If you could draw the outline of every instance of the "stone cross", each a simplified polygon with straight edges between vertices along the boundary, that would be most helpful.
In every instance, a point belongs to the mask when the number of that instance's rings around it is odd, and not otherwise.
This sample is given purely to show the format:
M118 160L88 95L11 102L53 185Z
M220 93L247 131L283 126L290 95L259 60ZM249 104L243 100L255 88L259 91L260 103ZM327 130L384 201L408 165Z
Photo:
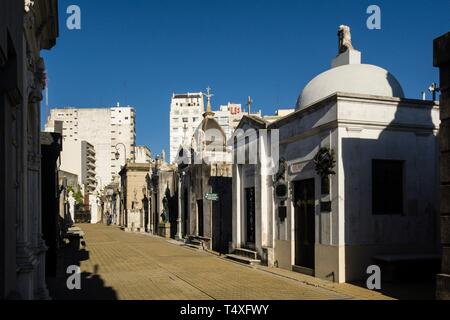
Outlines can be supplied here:
M207 89L207 94L206 92L205 96L210 99L213 95L212 93L211 95L211 90L212 90L210 86L209 86L205 89Z
M248 115L251 115L251 106L253 102L253 101L249 95L247 103L248 109Z

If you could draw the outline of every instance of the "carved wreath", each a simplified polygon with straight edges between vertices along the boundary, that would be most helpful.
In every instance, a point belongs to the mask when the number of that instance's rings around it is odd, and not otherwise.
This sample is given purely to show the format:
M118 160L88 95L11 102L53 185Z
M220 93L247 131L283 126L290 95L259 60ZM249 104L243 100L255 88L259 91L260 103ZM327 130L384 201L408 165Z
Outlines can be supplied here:
M280 158L279 163L278 170L276 174L275 173L274 181L277 182L281 180L284 180L284 178L287 166L286 164L286 160L284 158Z
M320 149L314 158L315 167L316 173L322 177L325 177L329 175L334 175L337 173L333 170L334 168L336 163L334 150L333 150L329 148L325 147Z

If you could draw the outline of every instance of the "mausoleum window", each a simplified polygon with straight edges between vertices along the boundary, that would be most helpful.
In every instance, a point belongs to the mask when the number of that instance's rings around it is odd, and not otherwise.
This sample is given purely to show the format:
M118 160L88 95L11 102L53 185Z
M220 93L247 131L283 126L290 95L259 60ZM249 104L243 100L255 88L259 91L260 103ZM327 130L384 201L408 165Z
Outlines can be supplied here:
M404 161L388 160L372 160L372 213L375 215L399 215L403 214L404 170Z

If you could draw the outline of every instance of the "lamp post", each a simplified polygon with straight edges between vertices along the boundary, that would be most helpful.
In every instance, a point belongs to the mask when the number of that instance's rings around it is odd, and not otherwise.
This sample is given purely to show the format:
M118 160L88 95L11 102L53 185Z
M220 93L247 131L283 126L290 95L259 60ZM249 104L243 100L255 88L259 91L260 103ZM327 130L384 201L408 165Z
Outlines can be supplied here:
M125 162L125 166L126 164L128 159L127 158L126 148L125 144L121 143L117 143L119 144L116 144L115 149L116 149L115 158L117 160L119 160L120 156L119 149L119 145L123 146L124 150Z
M121 179L119 174L119 178L120 192L119 190L120 204L119 216L120 224L123 225L124 225L124 212L123 193L123 188ZM115 155L115 159L118 161L120 157L119 148L120 145L123 146L125 159L124 167L127 163L127 157L126 148L125 144L121 143L117 143L115 147L116 151Z

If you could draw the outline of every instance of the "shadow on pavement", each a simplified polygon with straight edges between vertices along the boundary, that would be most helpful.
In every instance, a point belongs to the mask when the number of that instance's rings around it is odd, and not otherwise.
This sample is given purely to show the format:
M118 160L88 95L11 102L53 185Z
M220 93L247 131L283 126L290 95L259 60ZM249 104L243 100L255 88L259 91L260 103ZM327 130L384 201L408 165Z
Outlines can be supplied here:
M93 273L87 272L82 272L79 276L80 290L76 289L70 290L67 285L76 283L73 277L74 272L67 273L68 266L80 266L82 261L88 261L90 256L89 252L86 248L85 243L79 239L69 239L59 251L58 256L58 269L57 276L52 278L47 278L47 283L51 298L54 300L117 300L117 296L114 289L106 286L104 281L99 274L99 266L95 264Z
M418 281L413 283L389 282L383 282L381 286L383 288L377 291L389 297L400 300L435 300L435 281L429 280L425 281ZM361 282L352 282L351 284L358 286L365 289L367 288L365 283Z

